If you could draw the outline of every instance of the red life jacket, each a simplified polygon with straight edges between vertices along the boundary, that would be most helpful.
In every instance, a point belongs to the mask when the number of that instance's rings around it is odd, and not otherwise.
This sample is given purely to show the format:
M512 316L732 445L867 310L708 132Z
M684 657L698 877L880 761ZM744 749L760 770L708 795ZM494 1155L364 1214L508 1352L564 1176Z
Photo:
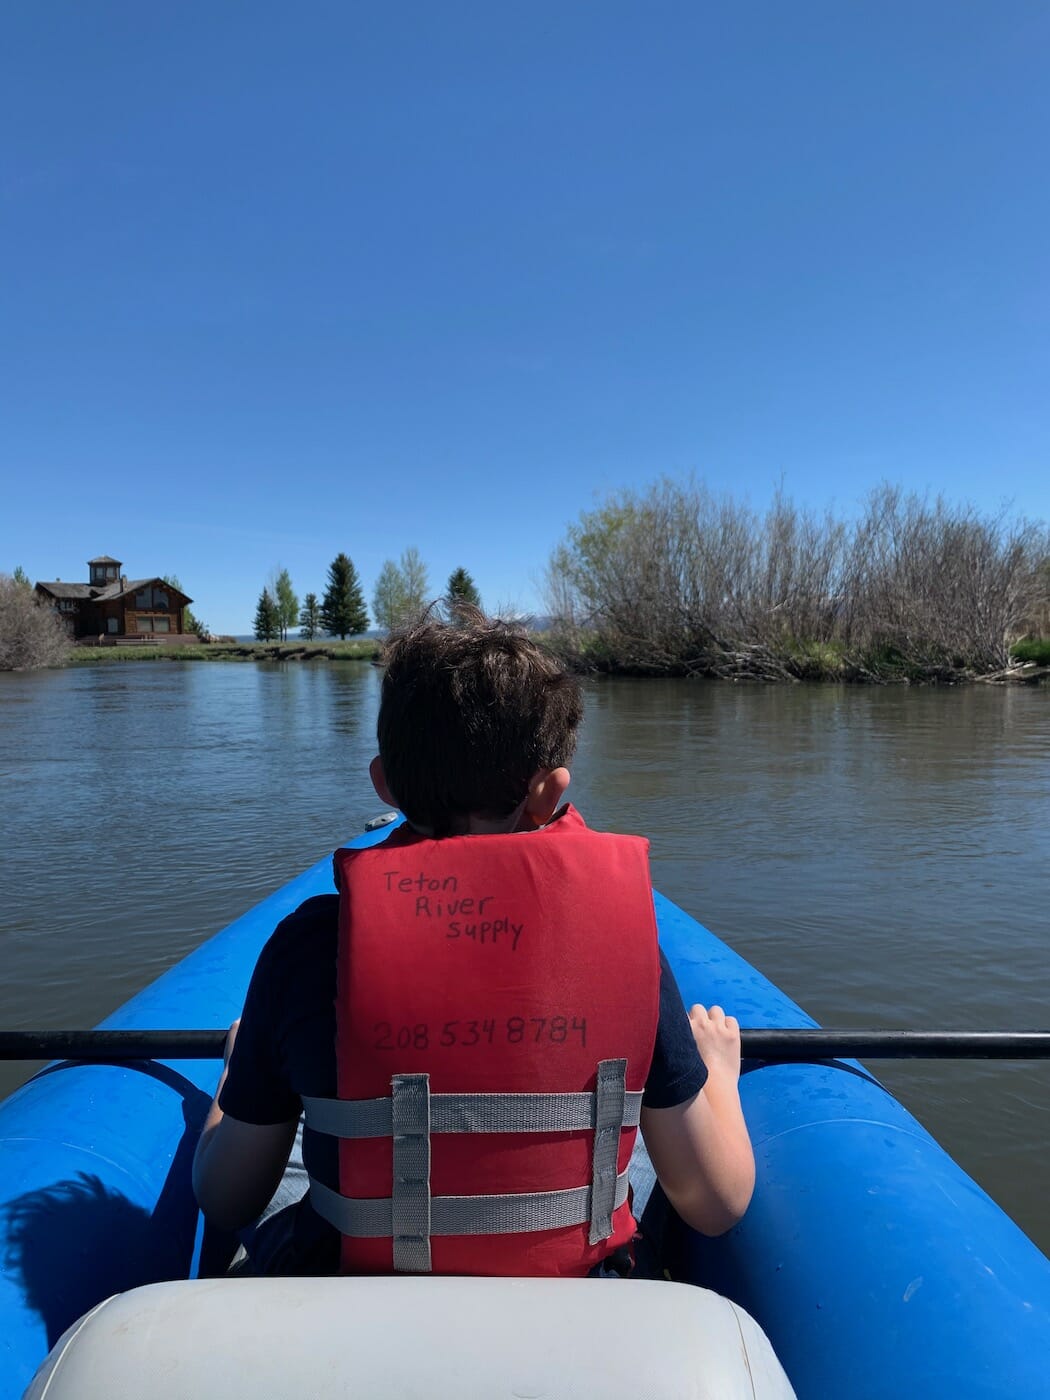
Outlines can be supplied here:
M305 1101L309 1126L339 1135L339 1193L312 1182L313 1206L343 1233L341 1268L346 1273L408 1271L491 1275L583 1275L634 1235L625 1179L655 1039L659 1002L659 954L645 840L592 832L571 807L551 823L537 832L427 840L398 834L376 848L336 852L335 869L341 895L337 1003L338 1099Z

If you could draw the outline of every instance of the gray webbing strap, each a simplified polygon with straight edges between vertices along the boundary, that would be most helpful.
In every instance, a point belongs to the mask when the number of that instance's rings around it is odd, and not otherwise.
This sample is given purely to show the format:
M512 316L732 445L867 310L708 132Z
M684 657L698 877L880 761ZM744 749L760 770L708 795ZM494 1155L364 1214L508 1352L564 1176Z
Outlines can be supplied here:
M393 1179L389 1221L393 1244L393 1267L396 1272L431 1272L430 1233L431 1229L429 1076L425 1074L393 1075L391 1100L393 1151Z
M497 1093L431 1094L430 1099L430 1133L534 1133L591 1130L597 1127L597 1095L583 1092L559 1094L525 1093ZM306 1124L312 1130L342 1139L360 1139L391 1136L392 1130L392 1099L344 1100L303 1096ZM639 1124L642 1092L625 1093L624 1127L633 1127Z
M584 1186L567 1190L488 1196L438 1196L430 1198L430 1236L475 1235L526 1233L588 1223L592 1217L592 1187ZM310 1177L310 1202L315 1211L342 1234L354 1238L389 1238L393 1232L393 1204L390 1198L367 1199L344 1197ZM615 1178L612 1208L617 1208L627 1200L629 1174L625 1171Z
M624 1111L626 1092L627 1059L601 1060L598 1066L596 1094L596 1122L593 1155L589 1242L592 1246L609 1237L613 1230L613 1212L616 1207L617 1166L621 1131L624 1124Z

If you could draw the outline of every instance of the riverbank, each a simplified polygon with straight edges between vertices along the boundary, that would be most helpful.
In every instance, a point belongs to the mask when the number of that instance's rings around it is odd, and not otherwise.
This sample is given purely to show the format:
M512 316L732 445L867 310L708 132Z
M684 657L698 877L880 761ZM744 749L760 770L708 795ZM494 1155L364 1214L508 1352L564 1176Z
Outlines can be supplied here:
M648 641L641 647L595 635L539 634L539 638L571 669L578 673L628 677L696 677L743 682L820 682L889 685L955 685L968 683L1036 685L1050 681L1050 639L1022 642L1013 646L1008 667L982 673L950 660L914 661L888 647L872 655L851 653L835 643L797 643L777 651L758 646L707 646L691 656L673 656ZM374 638L353 640L291 641L280 643L214 642L179 646L163 644L107 647L72 647L67 663L77 667L121 664L128 662L254 661L265 662L377 661L382 650Z
M564 664L578 673L630 677L695 677L743 682L825 682L870 685L955 685L978 682L989 684L1037 684L1050 680L1050 638L1018 642L1011 647L1006 665L979 665L946 649L916 648L910 653L890 644L871 649L851 648L840 642L787 639L776 645L710 637L697 638L688 646L679 635L671 639L638 638L577 630L550 633L544 640Z
M75 667L120 664L127 662L254 661L371 661L379 655L375 640L329 641L290 641L282 643L257 643L253 644L214 642L192 645L168 646L164 644L104 647L72 647L68 656L68 664Z

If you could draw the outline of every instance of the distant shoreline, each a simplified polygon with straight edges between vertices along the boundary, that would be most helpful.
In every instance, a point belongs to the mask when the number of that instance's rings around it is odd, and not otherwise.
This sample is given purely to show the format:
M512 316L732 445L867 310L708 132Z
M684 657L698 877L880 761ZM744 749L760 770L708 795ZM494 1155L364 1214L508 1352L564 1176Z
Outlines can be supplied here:
M171 645L163 643L101 647L79 646L70 649L67 664L74 666L112 665L129 662L302 661L371 661L379 656L379 645L375 639L268 642L217 641L195 645Z
M659 670L631 664L624 660L572 652L540 634L577 674L637 679L694 678L742 683L810 683L898 685L1024 684L1037 685L1050 682L1050 658L1044 658L1042 646L1031 647L1033 655L1015 657L1012 665L1000 671L986 674L938 668L885 668L881 673L844 667L838 658L823 658L824 666L811 663L792 674L789 670L758 669L749 675L746 671L721 675L704 667L671 666ZM288 662L311 663L322 661L378 662L382 653L380 639L366 637L347 641L331 639L279 642L218 641L193 645L156 644L103 647L79 646L71 649L67 663L76 667L117 665L129 662Z

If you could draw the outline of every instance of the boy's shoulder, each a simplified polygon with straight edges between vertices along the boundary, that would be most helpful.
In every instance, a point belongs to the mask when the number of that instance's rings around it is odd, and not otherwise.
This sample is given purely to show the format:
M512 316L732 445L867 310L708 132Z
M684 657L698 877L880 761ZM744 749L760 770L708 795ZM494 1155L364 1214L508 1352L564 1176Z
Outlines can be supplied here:
M336 893L310 897L277 924L261 953L259 963L275 973L290 964L298 965L305 959L315 960L330 949L333 958L337 947L339 898Z

